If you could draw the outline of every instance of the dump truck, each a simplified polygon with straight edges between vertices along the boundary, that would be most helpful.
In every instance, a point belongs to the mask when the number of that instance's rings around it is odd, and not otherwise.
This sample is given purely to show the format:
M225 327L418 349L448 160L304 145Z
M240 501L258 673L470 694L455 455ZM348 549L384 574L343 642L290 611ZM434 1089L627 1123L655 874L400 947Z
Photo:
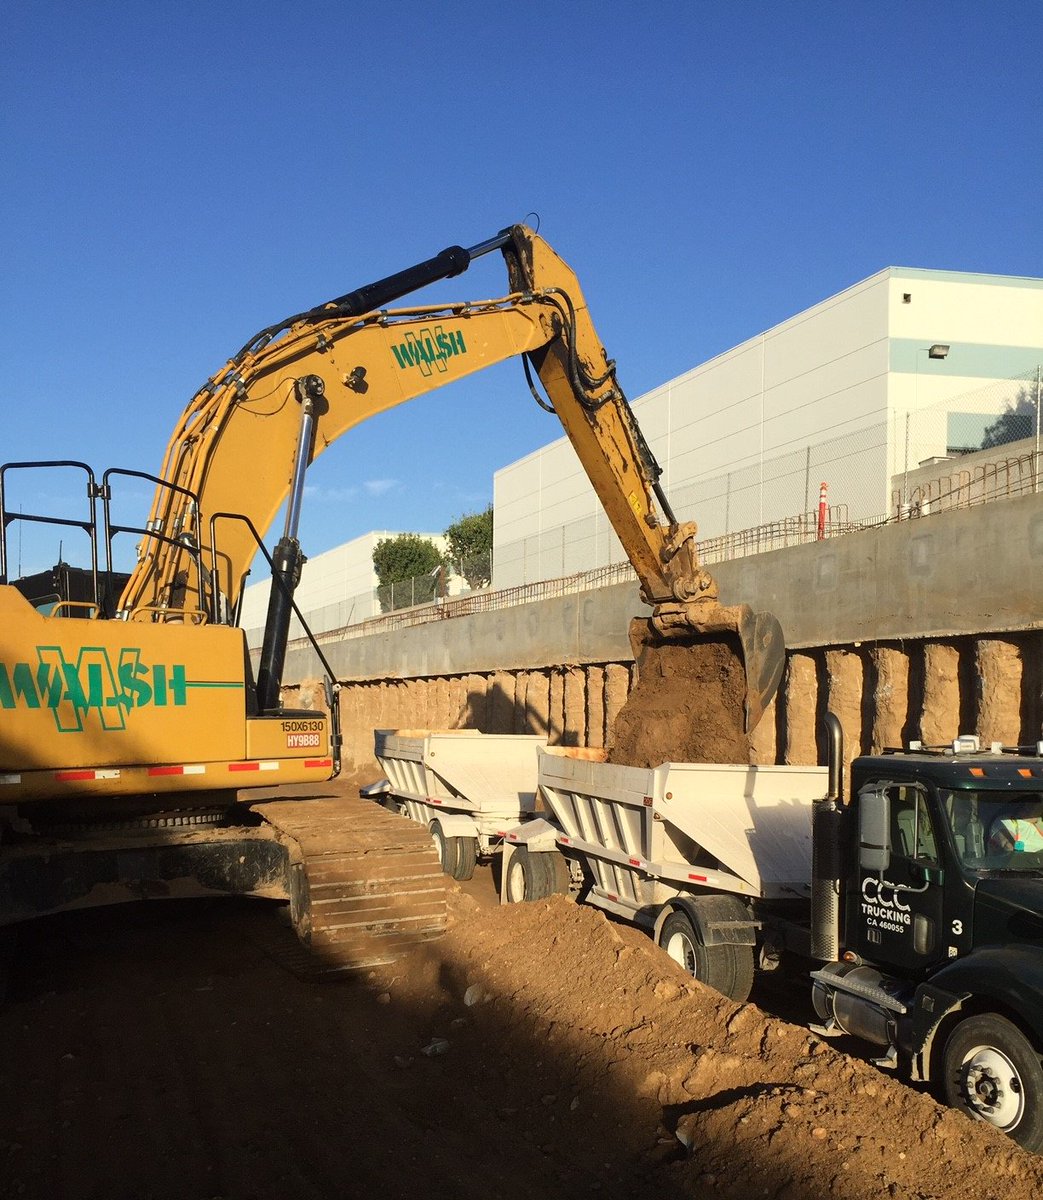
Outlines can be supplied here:
M807 978L821 1036L851 1035L878 1050L874 1062L931 1085L945 1102L1010 1135L1027 1149L1043 1150L1043 745L1022 748L982 747L972 735L943 748L911 747L853 759L847 796L841 790L842 747L839 720L827 713L829 763L822 767L666 763L650 770L606 762L604 750L552 747L540 751L538 780L544 812L506 834L501 887L504 902L539 899L573 887L584 901L643 928L691 975L739 1001L748 998L756 967L766 972L797 964Z

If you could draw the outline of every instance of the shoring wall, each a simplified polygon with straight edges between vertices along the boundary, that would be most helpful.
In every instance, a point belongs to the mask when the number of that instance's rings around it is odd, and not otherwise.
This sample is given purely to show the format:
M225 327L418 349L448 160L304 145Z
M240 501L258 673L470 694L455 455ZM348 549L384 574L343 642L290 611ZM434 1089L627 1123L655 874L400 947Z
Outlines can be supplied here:
M754 735L754 762L806 764L822 760L819 728L826 709L836 712L844 726L846 757L917 738L934 745L974 731L987 743L1035 744L1043 728L1043 496L1030 496L960 512L952 512L715 566L724 601L776 612L788 637L787 669L779 695ZM576 596L432 624L377 637L348 639L326 648L343 687L341 703L348 768L371 763L373 728L476 728L487 732L546 733L554 743L603 746L634 676L627 638L628 618L644 611L633 586L620 585ZM289 702L315 704L314 659L296 651L288 662Z

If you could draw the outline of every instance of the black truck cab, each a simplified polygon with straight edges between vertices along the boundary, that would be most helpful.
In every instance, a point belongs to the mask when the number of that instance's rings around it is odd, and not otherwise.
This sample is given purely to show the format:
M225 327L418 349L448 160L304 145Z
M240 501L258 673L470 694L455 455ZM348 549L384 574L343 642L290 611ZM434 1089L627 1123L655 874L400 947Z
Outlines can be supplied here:
M850 802L840 807L833 828L838 839L836 960L815 973L815 1004L827 1032L849 1032L886 1047L883 1062L907 1059L913 1077L934 1082L946 1102L1005 1131L1027 1148L1043 1151L1043 757L1000 750L982 753L975 738L960 738L944 753L913 750L857 758L852 764Z

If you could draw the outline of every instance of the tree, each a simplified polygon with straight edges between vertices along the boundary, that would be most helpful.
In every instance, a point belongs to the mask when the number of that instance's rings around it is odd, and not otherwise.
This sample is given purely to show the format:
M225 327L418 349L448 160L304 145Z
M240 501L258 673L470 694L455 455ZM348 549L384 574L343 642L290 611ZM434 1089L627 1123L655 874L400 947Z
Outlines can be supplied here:
M484 511L461 516L444 530L448 545L448 557L457 573L463 576L471 588L486 587L491 580L491 572L493 537L493 509L491 503Z
M404 534L378 541L373 552L373 563L378 582L378 598L383 612L430 601L435 593L435 569L442 565L442 555L430 540L415 534ZM411 586L403 586L407 581L412 581Z
M1008 405L1005 411L998 416L996 420L985 428L980 448L987 449L1001 446L1030 437L1034 434L1037 420L1035 398L1031 396L1026 388L1021 388L1015 402Z

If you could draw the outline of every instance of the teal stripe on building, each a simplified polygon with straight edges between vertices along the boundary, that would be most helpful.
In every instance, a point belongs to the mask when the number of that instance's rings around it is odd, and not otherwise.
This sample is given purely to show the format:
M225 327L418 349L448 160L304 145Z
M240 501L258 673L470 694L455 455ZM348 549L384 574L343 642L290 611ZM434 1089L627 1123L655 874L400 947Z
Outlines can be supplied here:
M1035 374L1038 366L1043 365L1043 346L1006 346L960 342L951 342L948 356L944 359L928 359L929 343L924 339L910 339L892 338L889 342L889 369L892 373L992 379L1008 379Z

